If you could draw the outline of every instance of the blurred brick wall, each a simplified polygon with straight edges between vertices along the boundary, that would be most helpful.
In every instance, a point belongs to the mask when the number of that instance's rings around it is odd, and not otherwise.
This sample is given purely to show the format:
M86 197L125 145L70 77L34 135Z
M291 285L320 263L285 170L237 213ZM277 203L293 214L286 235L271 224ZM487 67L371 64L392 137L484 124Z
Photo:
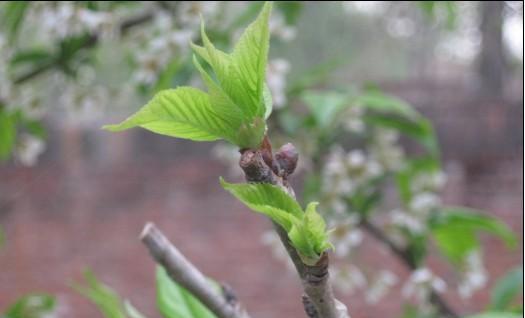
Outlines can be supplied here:
M89 267L150 317L159 317L154 305L154 266L137 237L145 221L156 222L178 247L207 274L232 286L256 318L303 317L298 280L261 244L260 236L271 226L264 218L249 212L219 187L218 176L226 174L226 169L210 157L208 145L180 141L139 131L108 136L105 132L68 129L52 133L50 147L40 165L34 168L9 166L0 168L0 223L6 231L7 243L0 251L0 308L4 308L17 297L31 291L48 291L59 295L64 305L64 317L92 318L101 316L89 302L73 292L67 283L81 279L82 269ZM486 248L485 256L491 277L490 284L511 267L522 263L523 231L523 144L522 101L477 101L455 85L444 86L416 83L401 85L385 85L386 89L402 96L416 105L433 120L440 136L449 183L443 196L447 203L483 209L507 222L520 236L520 247L514 251L507 251L500 242L488 237L484 238ZM362 295L341 296L349 307L353 318L394 317L399 312L400 294L394 290L375 307L366 306ZM406 269L382 247L369 237L364 258L371 264L389 264L400 276L407 276ZM484 308L488 298L488 288L463 302L453 293L447 294L448 300L462 313ZM448 282L455 282L455 274L438 259L430 260Z

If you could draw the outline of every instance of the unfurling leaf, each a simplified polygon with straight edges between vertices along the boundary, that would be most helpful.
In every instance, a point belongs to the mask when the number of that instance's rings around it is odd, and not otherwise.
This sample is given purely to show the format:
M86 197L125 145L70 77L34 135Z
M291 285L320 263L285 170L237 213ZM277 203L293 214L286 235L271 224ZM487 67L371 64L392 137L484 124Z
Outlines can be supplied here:
M226 182L221 178L221 185L252 210L264 214L282 227L287 233L291 243L298 252L303 262L309 265L315 264L319 259L322 253L332 247L328 240L328 234L326 230L326 225L323 219L316 211L317 202L313 202L309 204L304 212L296 200L291 197L287 193L277 186L265 183L239 184L231 184Z
M211 67L215 76L211 76L200 63L198 58L194 56L194 64L201 75L208 89L208 94L193 88L185 87L160 92L145 106L134 115L117 125L104 126L108 130L119 131L138 126L160 134L197 141L209 141L224 139L242 148L258 148L266 131L266 118L270 115L272 107L271 95L265 83L265 76L269 43L269 29L268 24L272 3L266 3L257 19L243 33L231 54L226 53L216 48L206 34L203 22L201 26L201 35L203 46L191 44L195 53Z

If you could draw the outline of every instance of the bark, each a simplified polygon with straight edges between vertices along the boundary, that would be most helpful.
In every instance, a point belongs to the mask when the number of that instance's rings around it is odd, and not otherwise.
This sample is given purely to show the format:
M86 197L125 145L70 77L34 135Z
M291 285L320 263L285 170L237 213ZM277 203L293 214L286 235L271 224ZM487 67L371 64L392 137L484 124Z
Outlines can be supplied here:
M302 300L305 311L309 318L350 318L346 306L335 298L332 287L329 280L329 258L326 251L321 257L317 264L310 266L303 263L294 247L290 244L287 233L278 224L274 223L274 226L279 237L294 264L298 274L301 280L304 293ZM277 175L278 171L283 171L264 160L264 155L262 150L243 150L239 164L245 174L246 180L250 182L269 183L279 186L293 197L295 197L294 192L287 179L288 175Z
M150 253L157 263L161 264L172 279L186 289L198 299L219 318L251 318L238 302L231 289L223 284L222 289L222 293L209 284L208 279L188 260L184 256L175 246L173 246L160 230L155 227L152 223L147 223L141 235L141 239L148 249Z

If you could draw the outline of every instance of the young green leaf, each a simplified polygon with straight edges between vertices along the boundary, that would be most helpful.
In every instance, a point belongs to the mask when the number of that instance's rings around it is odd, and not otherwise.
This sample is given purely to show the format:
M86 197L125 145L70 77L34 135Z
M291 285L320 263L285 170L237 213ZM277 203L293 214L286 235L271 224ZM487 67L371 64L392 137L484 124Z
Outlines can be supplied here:
M267 183L245 184L234 184L228 183L221 178L220 182L224 189L228 191L251 209L255 211L266 215L283 227L287 231L291 230L294 219L299 220L303 218L303 214L302 209L298 203L291 197L278 187Z
M312 265L316 263L323 252L333 247L328 240L328 236L325 223L321 216L316 211L317 202L310 203L307 208L305 213L296 200L291 197L280 188L273 185L264 183L242 184L232 184L225 182L221 177L221 185L228 191L250 208L255 211L266 215L283 228L287 233L291 243L298 252L302 260L307 264Z
M272 6L271 2L266 2L261 12L258 17L245 31L237 43L232 54L232 58L236 73L236 79L240 89L245 93L244 103L248 103L254 114L254 117L264 117L266 112L264 100L264 85L269 44L269 28L268 23Z
M120 131L138 126L157 133L165 135L199 141L210 141L222 138L231 141L235 138L231 134L235 128L225 119L217 115L211 105L207 94L197 89L189 87L178 87L180 88L166 90L159 92L149 103L136 113L121 123L116 125L107 125L102 128L112 131Z
M161 313L164 318L216 318L216 316L191 294L182 287L178 285L172 280L161 266L158 266L156 271L157 291L157 304Z
M146 318L146 316L145 316L140 312L127 300L125 301L124 302L124 307L127 314L130 318Z
M119 296L108 286L99 281L95 275L90 271L86 271L84 275L87 285L73 284L73 288L78 292L92 301L102 313L105 318L126 318L126 316L122 302Z
M21 297L17 300L13 305L9 306L3 316L0 314L1 317L10 318L38 318L50 315L52 315L55 309L56 305L56 301L54 296L45 294L32 294Z
M16 137L16 132L15 117L5 111L0 104L0 161L8 159L12 151L15 143Z
M268 88L264 82L269 44L269 29L268 22L272 4L266 3L257 19L244 32L231 54L226 53L216 48L206 34L204 22L201 23L201 35L203 46L191 44L194 52L210 66L216 77L211 76L195 56L193 61L209 90L209 95L194 88L183 87L159 92L150 102L135 114L120 124L104 126L111 131L119 131L138 126L160 134L198 141L212 141L222 138L242 148L258 148L266 131L265 119L270 115L272 107L271 95Z

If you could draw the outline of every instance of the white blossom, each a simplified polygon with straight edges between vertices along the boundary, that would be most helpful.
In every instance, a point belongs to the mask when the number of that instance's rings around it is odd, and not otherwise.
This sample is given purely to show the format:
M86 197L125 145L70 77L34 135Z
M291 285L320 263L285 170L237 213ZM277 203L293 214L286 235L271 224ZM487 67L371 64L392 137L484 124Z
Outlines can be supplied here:
M366 292L366 299L367 303L371 304L375 304L379 302L398 281L398 277L393 273L387 270L381 270L373 282L369 286Z
M287 100L286 97L286 76L290 70L290 64L287 60L283 59L274 59L269 61L267 68L266 77L266 81L272 95L273 105L277 109L285 106Z
M360 269L355 266L348 264L344 264L337 267L332 267L330 270L330 276L334 278L332 281L335 288L346 294L354 292L357 289L366 287L367 281L365 276Z
M418 234L422 233L426 230L426 226L424 222L419 218L400 209L395 209L389 213L391 223L399 227L404 228L408 230L413 233Z
M483 265L482 255L480 250L474 250L467 255L464 266L462 278L458 286L458 290L459 294L462 298L467 298L471 297L474 292L485 286L488 280L488 275Z
M334 245L335 249L335 254L339 257L343 258L349 256L349 255L354 247L359 246L363 239L363 235L361 231L357 228L356 224L348 221L339 224L332 230L331 235L331 241Z
M406 298L414 298L419 304L423 304L427 302L429 296L431 291L433 290L436 292L441 293L446 290L446 283L439 277L433 273L430 269L425 267L414 270L404 285L402 289L402 295Z
M39 156L44 152L45 148L45 143L41 139L25 133L18 138L16 147L14 153L15 159L25 166L34 166L37 161Z
M269 27L270 33L278 38L283 41L290 41L294 39L296 35L296 28L292 26L286 24L284 17L280 12L274 11L270 18L269 23Z

